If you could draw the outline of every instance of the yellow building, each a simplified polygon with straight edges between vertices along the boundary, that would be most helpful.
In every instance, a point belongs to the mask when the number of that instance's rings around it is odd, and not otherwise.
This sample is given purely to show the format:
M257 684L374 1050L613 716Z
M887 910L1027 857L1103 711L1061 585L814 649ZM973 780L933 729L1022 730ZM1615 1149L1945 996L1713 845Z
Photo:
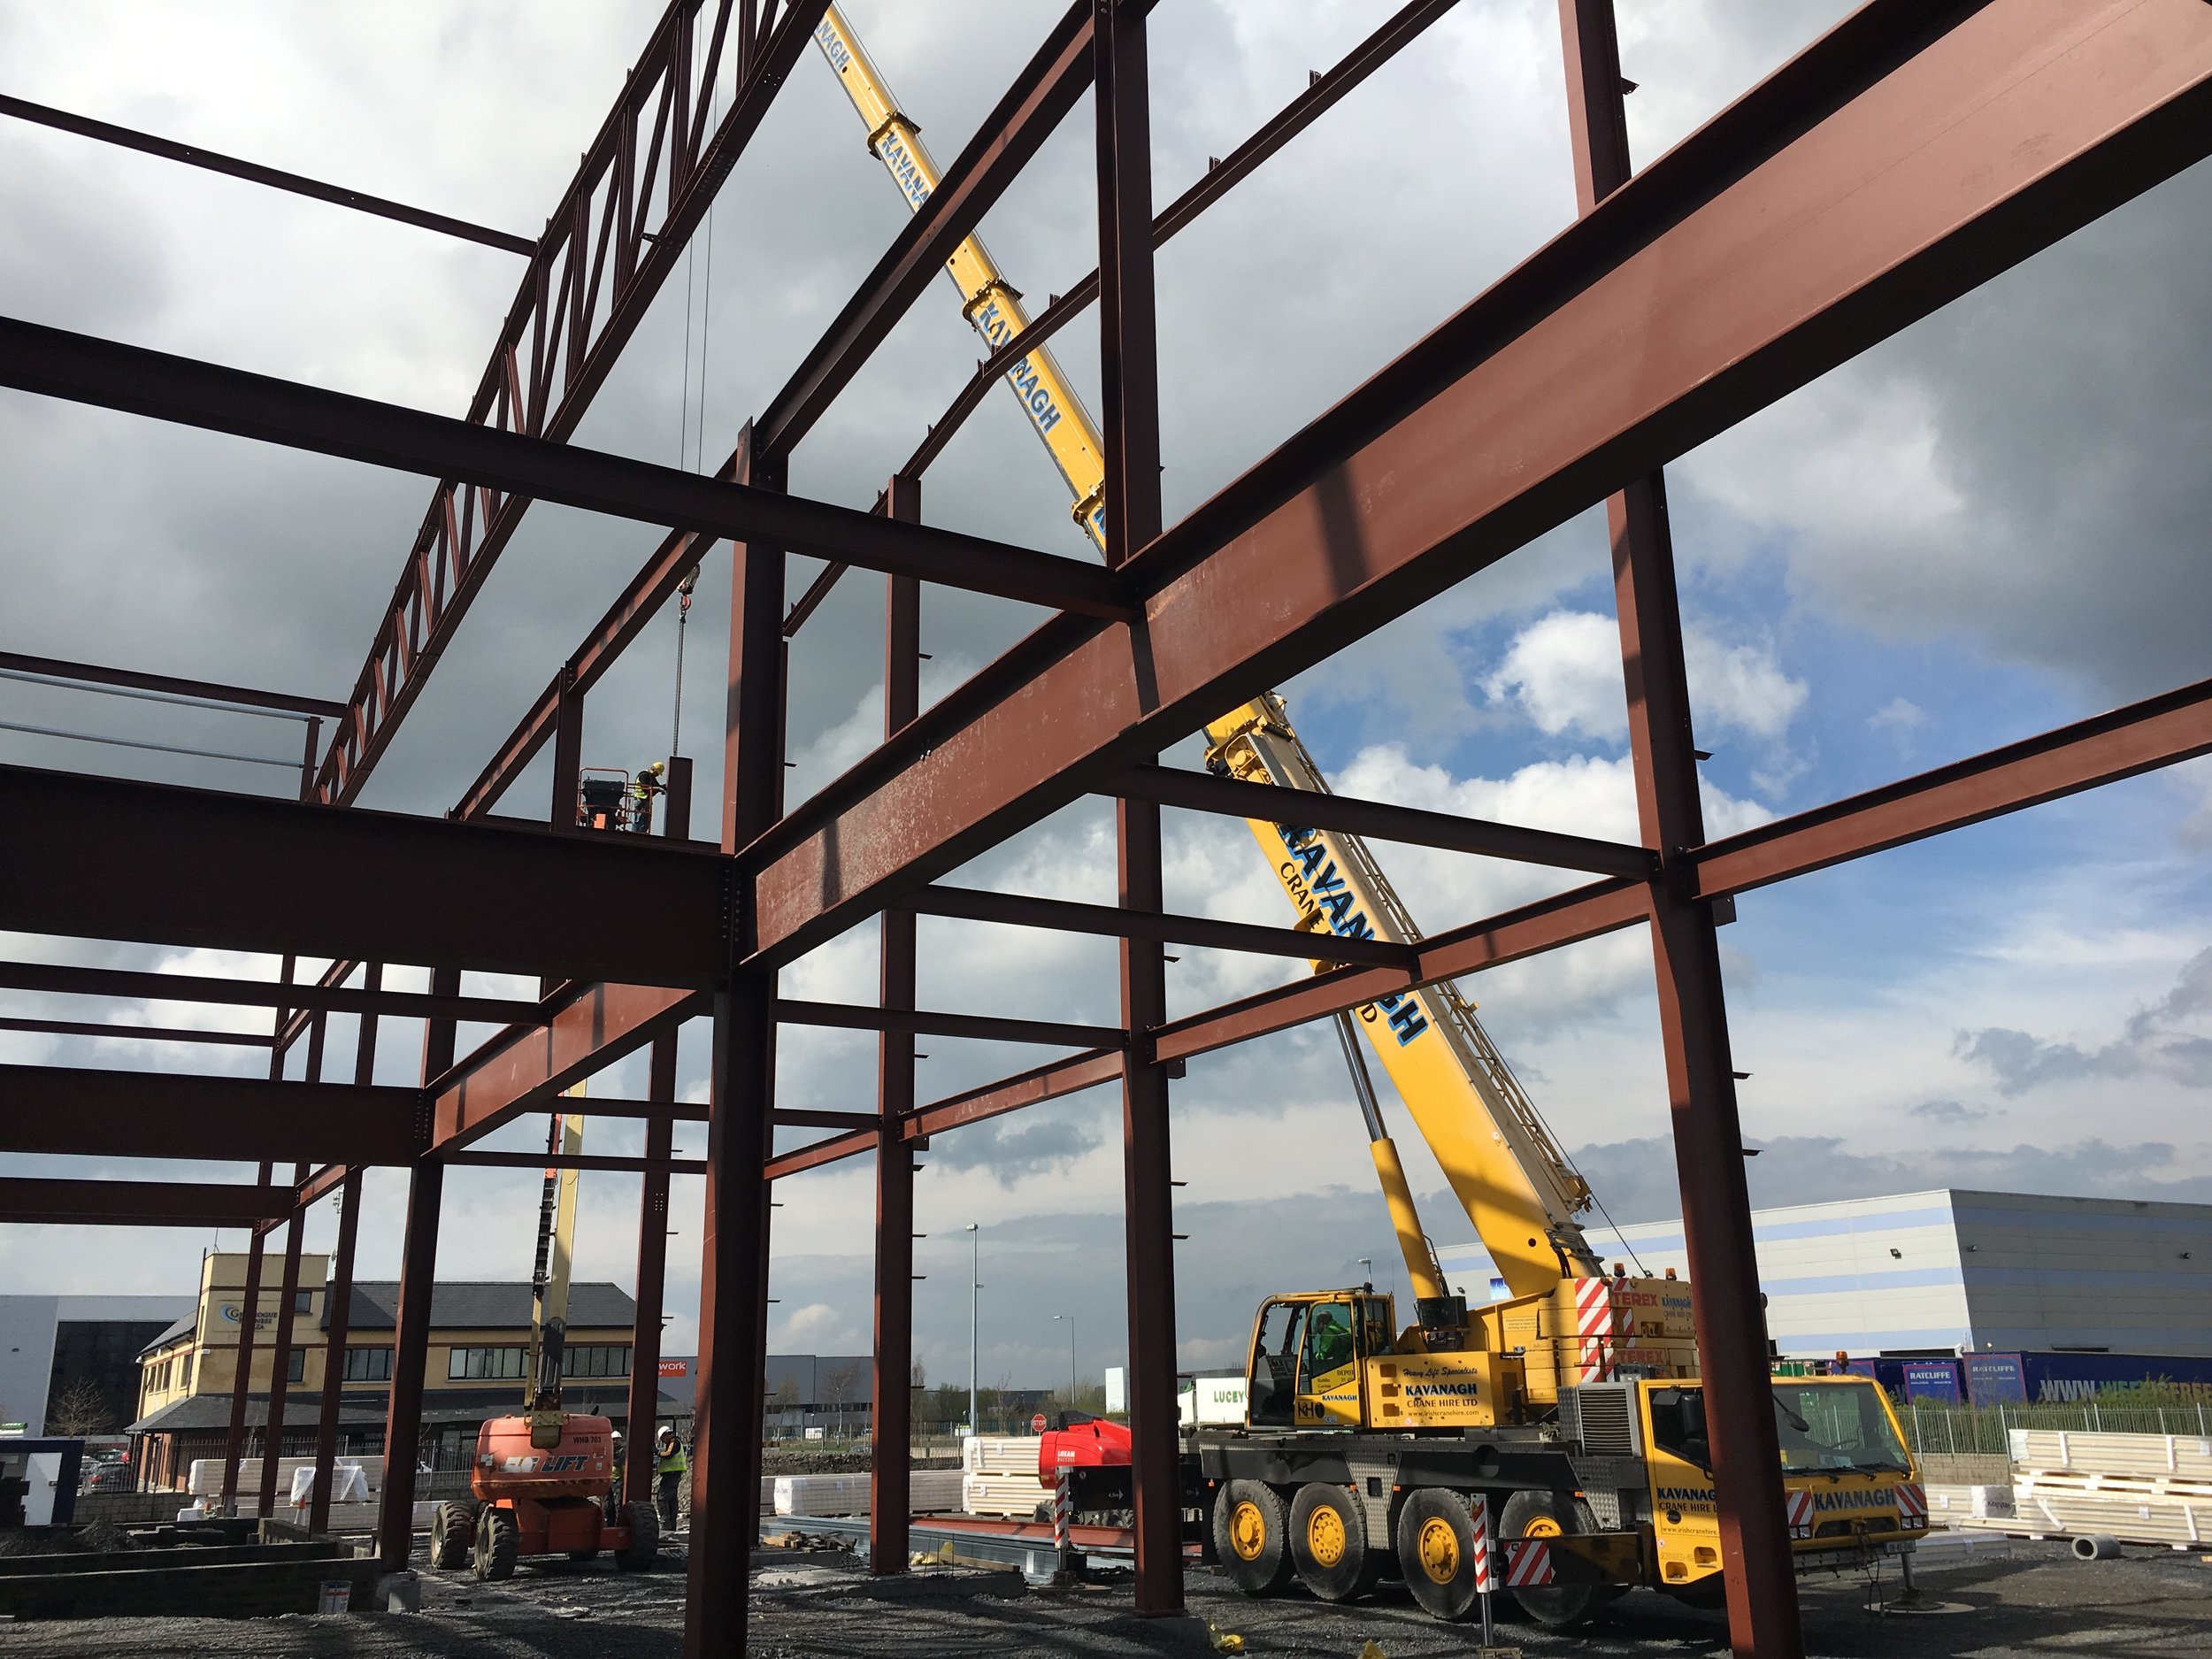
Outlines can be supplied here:
M137 1466L150 1486L182 1490L193 1460L226 1454L247 1261L243 1253L205 1256L196 1310L156 1338L140 1354L139 1412L127 1432L138 1439ZM527 1281L440 1282L434 1288L423 1407L423 1458L434 1468L465 1468L480 1422L519 1409L527 1360L532 1294ZM602 1280L572 1286L564 1399L570 1409L605 1415L625 1429L635 1302L617 1286ZM380 1454L393 1356L397 1281L356 1280L341 1385L340 1448L348 1455ZM313 1452L327 1356L326 1256L302 1254L280 1455L307 1455ZM268 1418L274 1337L281 1304L280 1256L265 1257L247 1403L248 1454L260 1454Z

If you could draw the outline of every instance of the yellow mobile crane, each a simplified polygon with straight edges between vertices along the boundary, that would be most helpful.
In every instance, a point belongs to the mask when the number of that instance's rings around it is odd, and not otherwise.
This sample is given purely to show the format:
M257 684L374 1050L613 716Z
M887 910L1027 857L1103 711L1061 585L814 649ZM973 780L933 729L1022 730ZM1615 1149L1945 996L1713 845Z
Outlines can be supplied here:
M1621 1589L1641 1584L1687 1594L1717 1590L1721 1555L1686 1283L1605 1272L1577 1219L1594 1202L1465 999L1446 981L1380 999L1337 1022L1415 1301L1417 1322L1400 1330L1393 1298L1369 1286L1271 1297L1255 1319L1242 1429L1194 1429L1184 1447L1187 1512L1210 1513L1210 1554L1248 1593L1279 1591L1294 1575L1326 1600L1363 1594L1393 1561L1423 1606L1450 1618L1474 1609L1477 1499L1499 1508L1498 1538L1559 1540L1556 1566L1519 1595L1548 1624L1575 1624ZM1868 1379L1776 1380L1793 1540L1801 1567L1849 1565L1926 1529L1925 1505L1887 1398ZM1330 937L1417 941L1420 933L1363 841L1349 834L1253 819L1248 825L1316 943L1315 969L1331 968ZM1508 1298L1471 1310L1446 1284L1375 1097L1354 1026L1381 1061L1507 1286ZM1038 345L1005 377L1074 497L1073 516L1103 553L1103 442L1048 347ZM814 36L867 128L867 144L916 211L939 184L933 161L852 29L833 4ZM1208 724L1208 767L1219 774L1325 794L1328 787L1277 697L1268 694ZM966 318L994 352L1028 327L1019 296L974 235L946 262Z

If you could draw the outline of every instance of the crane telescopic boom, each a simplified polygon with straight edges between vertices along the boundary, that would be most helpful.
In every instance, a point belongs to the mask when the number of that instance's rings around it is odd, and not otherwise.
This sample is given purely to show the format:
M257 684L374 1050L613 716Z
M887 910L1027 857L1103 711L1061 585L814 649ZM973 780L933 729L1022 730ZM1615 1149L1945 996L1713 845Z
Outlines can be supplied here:
M1588 1187L1563 1157L1468 1002L1448 981L1385 999L1357 1010L1357 1023L1406 1104L1513 1295L1526 1296L1601 1271L1576 1217L1592 1203ZM1317 966L1333 966L1325 942L1330 933L1414 941L1421 935L1364 843L1355 836L1252 819L1247 823L1316 941ZM1048 349L1041 344L1008 371L1005 378L1072 494L1074 517L1102 551L1105 550L1103 440ZM941 176L910 120L837 6L829 6L814 36L867 129L867 145L917 211ZM1228 775L1325 793L1328 786L1289 723L1281 701L1271 695L1208 724L1209 766ZM1375 1163L1417 1300L1445 1296L1441 1274L1363 1069L1354 1066ZM973 234L958 246L945 265L971 325L995 352L1029 326L1019 296Z

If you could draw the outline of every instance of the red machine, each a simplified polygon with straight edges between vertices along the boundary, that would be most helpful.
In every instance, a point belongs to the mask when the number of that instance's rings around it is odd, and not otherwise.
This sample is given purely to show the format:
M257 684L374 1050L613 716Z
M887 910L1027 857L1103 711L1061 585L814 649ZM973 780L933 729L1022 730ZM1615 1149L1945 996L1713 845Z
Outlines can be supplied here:
M1059 1426L1041 1435L1039 1457L1039 1478L1044 1487L1056 1489L1061 1470L1070 1471L1075 1525L1119 1526L1133 1524L1132 1432L1126 1425L1078 1411L1067 1411L1061 1415ZM1038 1519L1051 1519L1049 1501L1040 1504Z
M480 1430L470 1481L475 1502L442 1502L434 1515L431 1551L433 1566L450 1571L467 1563L480 1580L505 1579L522 1558L560 1555L579 1562L611 1550L617 1567L628 1571L650 1567L658 1554L658 1517L649 1502L615 1503L615 1435L608 1417L563 1411L561 1399L577 1171L572 1166L546 1171L534 1285L532 1362L522 1414L487 1420ZM581 1117L565 1116L554 1119L555 1144L572 1156L581 1149Z

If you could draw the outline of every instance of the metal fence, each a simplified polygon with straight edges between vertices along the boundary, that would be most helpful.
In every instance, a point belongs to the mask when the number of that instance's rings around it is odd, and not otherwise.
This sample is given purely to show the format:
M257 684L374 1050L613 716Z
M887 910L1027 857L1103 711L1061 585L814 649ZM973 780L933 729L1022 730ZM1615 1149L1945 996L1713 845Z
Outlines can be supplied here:
M2212 1436L2212 1415L2202 1402L2153 1406L2101 1406L2097 1402L2035 1404L2001 1402L1984 1407L1913 1401L1900 1412L1907 1440L1916 1455L2005 1455L2009 1449L2008 1432L2016 1429Z

